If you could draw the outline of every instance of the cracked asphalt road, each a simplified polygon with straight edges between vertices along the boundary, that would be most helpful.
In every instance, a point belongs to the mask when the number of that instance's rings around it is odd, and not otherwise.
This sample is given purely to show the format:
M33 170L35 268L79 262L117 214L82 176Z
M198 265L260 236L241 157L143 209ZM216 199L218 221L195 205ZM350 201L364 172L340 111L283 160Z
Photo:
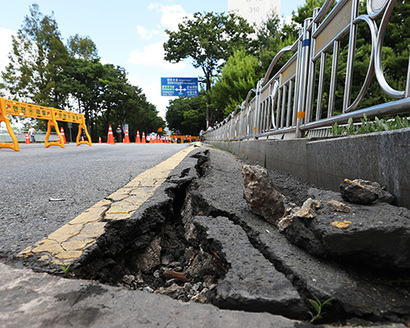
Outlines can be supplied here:
M128 183L138 175L158 164L179 151L190 146L189 144L157 144L153 145L119 144L114 145L100 144L95 144L91 147L83 145L78 147L74 144L66 145L65 149L57 147L44 148L44 144L34 144L28 145L22 144L19 152L7 149L0 149L0 179L1 183L0 212L0 231L5 232L0 235L0 257L7 259L15 257L18 253L47 236L75 218L84 211L113 193Z
M166 179L170 173L194 148L194 146L184 149L173 155L166 160L139 175L126 185L104 199L100 201L82 213L74 219L34 245L29 247L18 255L24 257L35 255L41 255L40 260L49 261L58 265L67 265L80 258L85 250L95 243L97 238L104 234L107 221L116 220L124 220L129 219L141 205L153 195L157 189Z

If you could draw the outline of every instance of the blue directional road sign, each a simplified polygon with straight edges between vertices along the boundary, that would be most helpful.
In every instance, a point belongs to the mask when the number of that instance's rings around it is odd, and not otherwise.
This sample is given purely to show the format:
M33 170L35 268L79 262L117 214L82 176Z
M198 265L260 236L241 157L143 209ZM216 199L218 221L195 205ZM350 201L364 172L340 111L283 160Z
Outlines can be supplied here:
M162 77L161 80L161 96L170 96L191 97L198 97L198 78Z

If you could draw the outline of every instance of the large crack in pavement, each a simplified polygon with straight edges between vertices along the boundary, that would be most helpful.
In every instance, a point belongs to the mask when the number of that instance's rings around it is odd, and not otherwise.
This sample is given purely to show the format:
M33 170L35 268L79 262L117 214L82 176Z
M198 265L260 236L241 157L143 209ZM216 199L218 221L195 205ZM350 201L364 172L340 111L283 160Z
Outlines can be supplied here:
M103 283L121 285L127 288L168 295L175 299L213 304L221 308L277 314L294 319L309 319L308 312L311 308L308 299L316 297L322 301L334 297L334 301L325 307L327 314L322 322L333 322L354 324L358 322L407 322L409 315L410 295L408 291L389 286L375 278L364 277L366 273L330 260L318 259L289 242L275 227L249 211L242 195L241 162L225 152L201 147L186 158L172 172L157 188L154 195L146 200L132 213L123 213L114 204L128 199L131 203L141 201L133 198L133 187L145 188L142 180L154 179L148 176L141 180L133 180L122 189L108 197L94 214L99 216L99 222L104 224L104 231L90 246L83 250L81 257L72 262L69 276L79 278L98 280ZM57 273L56 267L47 270Z

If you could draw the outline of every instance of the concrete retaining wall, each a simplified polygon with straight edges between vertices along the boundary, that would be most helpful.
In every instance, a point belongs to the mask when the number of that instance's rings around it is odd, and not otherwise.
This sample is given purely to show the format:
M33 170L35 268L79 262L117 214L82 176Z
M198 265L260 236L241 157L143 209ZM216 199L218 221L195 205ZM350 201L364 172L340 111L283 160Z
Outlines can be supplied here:
M239 156L266 167L294 175L310 182L320 187L337 191L341 182L346 178L352 179L359 178L378 182L396 197L397 205L410 208L410 128L400 130L369 134L320 140L306 139L278 140L257 140L230 142L212 142L212 144L220 148L226 149Z

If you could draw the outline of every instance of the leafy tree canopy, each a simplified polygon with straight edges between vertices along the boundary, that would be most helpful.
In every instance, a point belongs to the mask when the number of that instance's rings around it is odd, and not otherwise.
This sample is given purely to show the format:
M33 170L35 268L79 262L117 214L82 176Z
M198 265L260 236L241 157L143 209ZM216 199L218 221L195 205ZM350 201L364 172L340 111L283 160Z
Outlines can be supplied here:
M216 70L220 68L232 53L232 49L242 46L246 48L252 43L251 39L249 35L255 30L248 24L246 20L233 14L215 13L211 12L207 13L203 13L196 12L191 20L185 19L184 22L178 25L178 31L165 30L169 37L168 41L164 43L165 56L165 60L176 63L189 57L193 59L193 65L197 68L201 68L206 79L210 80Z
M206 112L206 99L203 94L198 97L182 97L172 100L167 108L166 118L169 128L174 132L183 135L199 135L200 130L205 128Z
M93 41L88 37L82 37L77 34L76 35L68 39L68 49L70 56L77 58L88 60L94 59L98 59L98 52L97 47Z
M176 63L188 58L192 59L194 68L201 68L204 75L203 81L206 85L206 101L208 105L207 119L206 120L213 124L215 117L210 106L211 102L209 93L211 89L212 79L232 53L234 48L243 47L248 50L252 44L252 40L250 34L254 33L254 29L249 25L245 19L233 14L215 13L211 12L205 13L198 12L194 14L192 19L185 19L183 23L179 24L177 31L165 30L169 37L168 41L164 43L165 59L170 62Z
M257 57L251 55L247 55L244 50L237 50L228 60L222 70L221 74L218 78L216 83L212 89L211 95L214 107L222 110L225 116L234 111L237 105L241 104L246 97L249 91L254 88L257 82L261 77L259 70Z
M9 63L2 75L5 87L19 100L31 100L38 104L43 105L57 107L63 103L67 95L59 90L57 86L60 81L60 73L68 58L67 50L61 40L61 36L56 21L52 15L43 15L39 10L39 6L35 4L30 7L30 15L26 16L22 28L18 30L17 35L12 37L12 50L9 56Z

